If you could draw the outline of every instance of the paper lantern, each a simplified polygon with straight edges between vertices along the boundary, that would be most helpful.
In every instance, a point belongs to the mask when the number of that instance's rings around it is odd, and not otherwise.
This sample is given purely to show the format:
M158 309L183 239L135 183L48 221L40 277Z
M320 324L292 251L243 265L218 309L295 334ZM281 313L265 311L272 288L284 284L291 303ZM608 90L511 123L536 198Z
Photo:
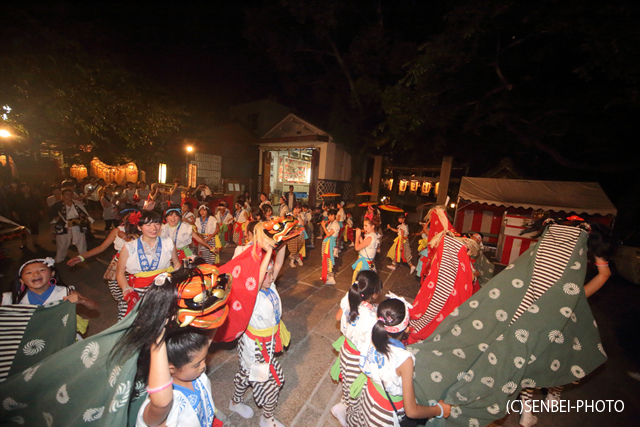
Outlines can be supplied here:
M400 181L399 186L399 191L402 193L404 193L406 190L408 183L408 181L403 179L403 180Z
M422 195L428 195L428 194L430 191L432 186L431 182L427 181L422 182L422 186L421 191Z
M439 190L439 183L438 181L435 185L435 194L437 197Z

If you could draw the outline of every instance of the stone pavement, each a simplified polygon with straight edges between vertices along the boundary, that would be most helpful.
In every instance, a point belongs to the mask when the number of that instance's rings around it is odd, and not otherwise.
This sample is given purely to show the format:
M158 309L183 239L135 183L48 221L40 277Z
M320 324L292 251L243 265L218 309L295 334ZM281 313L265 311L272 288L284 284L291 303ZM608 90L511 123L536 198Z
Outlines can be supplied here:
M287 427L339 426L329 410L340 399L340 388L329 376L330 369L337 356L331 345L340 335L335 315L341 299L350 285L352 274L351 265L357 257L352 248L345 248L337 262L336 286L324 285L320 279L320 240L316 240L316 248L309 251L303 267L290 268L287 260L276 283L283 305L283 319L292 334L291 346L278 357L285 373L285 382L275 415ZM627 376L626 370L640 371L640 342L639 338L640 312L636 308L640 302L640 288L614 276L607 285L589 300L601 331L603 345L609 356L608 361L578 385L567 386L563 398L571 400L574 405L577 399L606 399L623 400L625 408L622 413L589 414L584 413L539 414L538 427L561 426L640 425L640 383ZM58 267L61 276L66 283L75 285L80 292L99 301L99 311L89 312L79 310L80 314L91 319L89 333L94 334L111 326L116 321L116 308L102 276L114 250L110 249L95 258L72 268L63 265ZM238 427L257 426L260 413L253 402L250 389L244 399L255 411L254 419L246 420L228 410L228 404L233 392L233 377L238 366L237 355L234 344L219 344L214 348L208 361L209 370L216 406L229 417L229 423L224 425ZM410 276L408 266L399 266L394 272L386 268L389 261L384 256L395 236L386 233L377 263L377 267L384 284L384 292L391 291L412 300L420 287L416 277ZM518 415L511 414L494 424L509 427L518 426ZM7 245L10 257L17 261L24 255L18 249L19 241ZM8 280L20 264L15 261L3 279L3 290L8 286ZM42 232L40 239L46 250L53 251L55 246L45 241L46 231ZM232 247L223 249L222 262L231 259ZM415 258L417 241L413 240L412 247ZM94 227L100 230L103 225L99 222ZM100 243L96 240L90 247Z

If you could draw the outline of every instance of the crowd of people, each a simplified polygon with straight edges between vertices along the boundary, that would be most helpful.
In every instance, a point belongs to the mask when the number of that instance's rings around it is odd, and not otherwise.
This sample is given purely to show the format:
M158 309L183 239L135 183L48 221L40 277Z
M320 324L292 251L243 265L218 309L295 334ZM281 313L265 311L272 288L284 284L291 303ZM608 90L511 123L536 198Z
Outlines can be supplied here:
M177 179L170 191L142 182L121 186L92 178L77 182L71 179L51 188L48 216L56 243L56 258L35 258L21 265L11 291L3 295L2 304L42 305L63 300L97 310L97 303L60 282L54 265L65 261L70 244L79 252L66 263L72 267L114 246L116 253L103 276L118 307L118 322L129 322L113 352L115 358L139 353L137 378L146 385L146 394L139 407L134 425L219 426L225 418L214 403L204 361L215 334L197 325L198 310L179 316L180 310L196 307L204 314L205 306L224 302L232 306L227 319L240 318L243 311L246 321L231 338L237 341L239 367L233 381L234 391L228 409L246 419L255 415L243 398L249 388L260 411L260 427L282 427L275 415L279 395L285 380L277 355L289 345L291 336L282 320L282 303L275 284L279 271L288 258L289 268L301 266L317 240L321 240L321 280L327 285L335 285L335 264L344 249L352 246L359 256L352 266L352 283L336 314L342 336L333 346L339 354L331 373L342 389L341 401L330 409L342 426L398 426L401 420L460 417L468 397L445 394L427 399L414 388L416 357L416 352L404 347L408 343L434 344L440 341L438 332L459 309L476 310L469 297L496 299L509 287L520 288L515 279L503 283L483 269L482 235L457 236L442 209L429 212L421 224L418 263L414 266L406 213L401 213L385 228L398 235L387 253L389 271L405 265L421 279L422 287L413 304L390 292L378 303L384 293L376 265L382 239L381 212L371 203L357 223L343 202L310 206L298 203L292 190L281 198L277 216L266 194L261 193L255 207L247 192L230 206L224 201L211 203L212 194L206 185L196 188L197 207L182 198L188 194ZM598 273L580 294L587 297L603 286L610 274L606 259L610 252L603 229L593 230L577 217L568 221L584 227L572 237L565 264L551 266L562 271L584 269L575 259L586 260L586 236L581 233L587 230L589 240L597 234L602 241L590 247ZM246 300L229 301L219 252L229 245L235 248L232 261L250 263L258 272L250 310L240 309ZM33 246L38 245L38 215L25 215L41 202L25 183L18 185L9 205L12 216L30 229ZM89 251L86 240L95 217L104 219L106 239ZM199 274L203 291L187 301L183 288ZM211 266L209 286L217 279L218 291L205 291L201 263ZM536 381L524 382L509 392L522 391L523 400L530 399ZM470 382L468 370L450 381ZM536 421L530 413L520 424L531 427ZM474 319L473 328L480 330L488 318ZM527 330L525 339L519 329L515 336L521 341L537 335ZM467 424L479 426L481 417L464 418ZM440 382L445 371L430 374L433 382ZM559 385L550 381L551 395L560 393ZM454 348L453 354L464 360L461 348ZM475 348L492 345L471 340ZM485 314L503 322L498 312ZM78 318L78 333L87 329ZM233 278L240 272L240 264L234 265ZM517 310L533 312L530 304ZM519 320L519 314L513 314L512 324ZM527 274L535 276L537 264ZM453 279L442 278L454 270ZM457 338L456 325L450 330ZM437 357L440 350L430 348Z

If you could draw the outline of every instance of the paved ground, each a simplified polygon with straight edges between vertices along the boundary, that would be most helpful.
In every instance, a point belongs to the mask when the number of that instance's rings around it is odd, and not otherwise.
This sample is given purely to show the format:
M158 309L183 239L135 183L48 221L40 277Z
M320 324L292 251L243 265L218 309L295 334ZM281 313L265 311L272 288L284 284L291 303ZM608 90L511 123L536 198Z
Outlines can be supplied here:
M335 317L339 302L350 285L352 273L350 266L357 257L352 249L345 250L338 261L337 286L324 285L320 280L320 260L318 239L316 249L307 251L309 256L303 267L291 268L286 265L276 283L283 302L283 319L292 333L292 345L278 358L285 372L286 382L279 401L276 417L288 427L317 426L339 427L330 413L330 407L339 400L339 387L329 377L329 370L336 357L331 345L340 335ZM615 277L602 290L591 298L590 303L601 330L603 343L610 360L576 386L568 386L563 397L574 402L578 399L601 400L609 399L622 400L625 404L623 413L586 414L582 413L540 414L538 425L542 427L559 426L640 425L640 383L627 376L626 370L640 370L640 346L639 341L640 312L636 308L640 302L640 288ZM100 302L99 312L80 313L91 319L89 334L96 334L116 321L116 307L101 276L113 253L111 249L94 259L73 268L60 266L60 274L65 282L75 284L80 292ZM233 377L238 365L234 345L226 344L213 349L208 365L216 406L229 416L229 425L238 427L257 426L259 414L248 391L246 401L255 409L256 415L251 421L229 413L228 405L233 389ZM394 273L386 269L387 261L381 257L377 263L384 285L384 289L413 299L419 288L417 279L409 275L409 268L400 266ZM16 241L7 245L10 257L17 261L23 256ZM518 416L513 413L495 424L510 427L518 426ZM15 261L6 272L3 281L3 290L8 286L7 281L19 266ZM382 254L386 252L393 238L389 234L383 241ZM233 248L223 250L223 262L230 259ZM51 242L44 242L43 234L40 239L47 250L54 250ZM94 227L101 229L103 225L99 221Z

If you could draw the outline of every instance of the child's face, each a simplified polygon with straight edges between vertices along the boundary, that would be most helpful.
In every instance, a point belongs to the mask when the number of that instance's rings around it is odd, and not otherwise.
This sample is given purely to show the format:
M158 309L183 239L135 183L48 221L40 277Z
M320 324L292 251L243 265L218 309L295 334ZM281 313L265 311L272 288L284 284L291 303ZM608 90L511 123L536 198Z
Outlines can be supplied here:
M46 291L49 286L49 281L53 275L53 271L42 262L34 262L33 264L29 264L22 270L22 274L20 276L20 282L32 291L40 294L45 291Z
M404 223L404 217L399 217L398 220L399 223L402 224Z
M335 220L336 216L335 214L329 214L328 217L328 219L330 222Z
M208 211L205 209L200 209L199 213L202 218L203 216L203 218L207 216L208 216Z
M170 364L170 368L171 376L183 382L190 382L198 378L200 375L206 371L206 365L205 361L208 351L208 347L204 346L203 348L193 353L192 357L190 362L179 369Z
M179 215L175 212L171 212L166 218L167 222L171 227L175 227L178 223L180 219Z
M263 289L269 289L274 280L273 273L274 272L273 268L269 268L265 274L264 279L261 285L262 290Z
M308 208L304 208L303 206L302 211L306 213L307 211L308 213Z
M158 235L161 227L161 223L147 223L140 226L138 226L138 228L145 237L155 239Z
M369 233L373 232L374 228L373 224L369 221L365 221L363 224L363 228L365 232L365 233Z

